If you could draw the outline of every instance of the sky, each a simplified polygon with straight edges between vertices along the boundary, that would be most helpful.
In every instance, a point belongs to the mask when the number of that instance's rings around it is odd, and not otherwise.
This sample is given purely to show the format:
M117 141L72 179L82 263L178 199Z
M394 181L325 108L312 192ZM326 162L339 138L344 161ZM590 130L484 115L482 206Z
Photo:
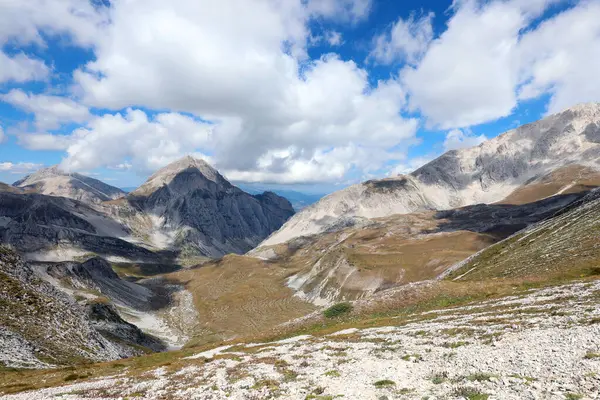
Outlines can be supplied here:
M155 170L183 156L192 155L206 159L232 181L315 193L329 192L356 182L410 172L448 150L474 146L510 129L583 102L600 101L600 0L421 0L27 0L0 0L0 181L11 183L38 168L58 164L65 170L87 174L119 187L137 187Z

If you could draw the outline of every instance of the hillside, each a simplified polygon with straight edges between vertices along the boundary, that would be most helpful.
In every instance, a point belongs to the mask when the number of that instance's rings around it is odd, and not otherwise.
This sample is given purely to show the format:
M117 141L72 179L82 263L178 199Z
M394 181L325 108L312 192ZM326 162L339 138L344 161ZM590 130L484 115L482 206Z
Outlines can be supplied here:
M600 228L600 191L594 190L579 201L574 203L553 218L530 227L482 251L461 263L448 272L447 278L462 281L469 281L494 278L498 279L543 276L547 279L556 275L562 276L567 275L574 277L600 272L600 251L597 245L597 235Z
M262 245L272 245L285 242L296 237L316 234L361 220L426 210L445 210L480 203L492 203L500 201L516 190L563 167L573 166L575 170L585 168L596 171L599 167L597 161L600 154L600 103L592 103L577 106L507 132L476 147L448 152L408 175L369 181L349 187L325 197L315 204L303 210L292 218L278 231L265 240ZM559 193L562 187L553 192L547 191L546 196ZM542 197L526 199L532 201Z
M128 324L120 318L114 309L105 304L91 301L80 303L40 277L31 267L12 251L4 247L0 247L0 362L4 367L29 368L37 368L93 361L105 361L141 354L151 350L142 346L144 344L159 350L158 343L147 337L133 325Z

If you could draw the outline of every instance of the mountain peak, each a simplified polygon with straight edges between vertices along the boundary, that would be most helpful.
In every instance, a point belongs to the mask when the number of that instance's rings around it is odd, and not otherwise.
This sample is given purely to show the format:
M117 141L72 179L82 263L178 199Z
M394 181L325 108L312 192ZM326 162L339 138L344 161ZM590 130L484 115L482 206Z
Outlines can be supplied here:
M219 185L228 184L227 180L214 168L204 160L188 155L171 163L155 172L149 179L131 194L135 196L146 196L160 188L171 183L175 178L186 171L194 170L205 179Z
M93 178L76 173L70 173L65 171L58 165L54 165L49 167L43 168L13 183L13 186L21 188L33 190L41 194L71 198L88 203L96 203L109 200L113 200L123 196L124 192L117 188Z
M21 187L30 185L45 179L58 176L69 176L69 174L60 169L59 165L54 165L48 167L42 168L36 171L13 183L13 186Z

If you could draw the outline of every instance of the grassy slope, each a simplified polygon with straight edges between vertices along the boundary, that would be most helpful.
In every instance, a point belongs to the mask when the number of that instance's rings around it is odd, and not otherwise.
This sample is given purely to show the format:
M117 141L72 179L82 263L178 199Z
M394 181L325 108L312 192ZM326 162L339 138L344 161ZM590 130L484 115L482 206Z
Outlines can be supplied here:
M585 276L596 272L600 266L600 248L597 243L600 232L600 201L598 193L590 193L585 204L579 207L574 207L558 216L519 233L482 251L448 276L450 280L475 281L486 279L497 279L537 277L566 276L576 277L581 275Z
M182 283L192 293L201 328L189 345L195 345L237 337L257 334L291 319L299 317L312 311L314 307L293 296L293 291L284 285L285 278L295 271L253 258L233 255L229 255L218 261L207 263L195 268L180 271L165 276L170 280Z
M600 186L600 172L587 167L576 165L571 165L560 168L533 181L520 187L499 203L502 204L512 204L516 205L529 203L561 193L565 194L583 192Z

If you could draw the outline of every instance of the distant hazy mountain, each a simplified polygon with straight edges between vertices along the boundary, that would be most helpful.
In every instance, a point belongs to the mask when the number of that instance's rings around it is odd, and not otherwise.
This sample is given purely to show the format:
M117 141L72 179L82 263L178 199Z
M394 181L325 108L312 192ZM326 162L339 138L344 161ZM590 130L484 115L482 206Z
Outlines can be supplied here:
M57 166L42 169L21 179L13 184L13 186L26 189L42 194L54 196L67 197L87 203L98 203L104 201L113 200L124 196L125 192L118 188L112 186L93 178L76 173L67 173L63 171Z
M271 189L271 191L289 200L295 210L299 211L308 206L320 200L326 194L319 194L305 193L293 190L283 189ZM238 184L239 187L250 194L258 194L268 190L260 186L248 184Z
M397 214L405 214L420 210L444 210L472 204L499 202L521 187L566 166L579 166L572 171L584 169L596 171L599 167L600 145L600 104L592 103L577 106L535 122L507 132L476 147L448 152L410 174L379 180L374 180L355 185L326 196L317 203L304 209L288 221L282 228L267 239L262 245L271 245L284 242L296 237L315 234L347 225L363 218L367 219Z

